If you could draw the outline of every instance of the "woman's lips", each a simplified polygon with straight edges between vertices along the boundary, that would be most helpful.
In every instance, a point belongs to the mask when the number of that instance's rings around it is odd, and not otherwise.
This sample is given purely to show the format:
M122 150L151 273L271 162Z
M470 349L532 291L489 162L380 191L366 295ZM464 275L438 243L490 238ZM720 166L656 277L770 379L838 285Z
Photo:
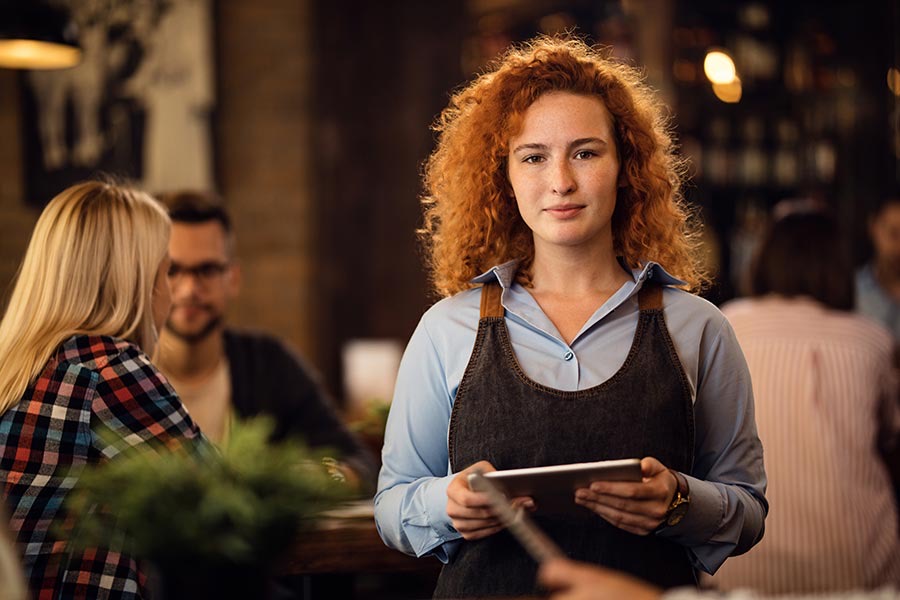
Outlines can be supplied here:
M584 207L583 205L568 204L564 205L560 205L547 208L544 210L553 216L561 219L570 218L578 214Z

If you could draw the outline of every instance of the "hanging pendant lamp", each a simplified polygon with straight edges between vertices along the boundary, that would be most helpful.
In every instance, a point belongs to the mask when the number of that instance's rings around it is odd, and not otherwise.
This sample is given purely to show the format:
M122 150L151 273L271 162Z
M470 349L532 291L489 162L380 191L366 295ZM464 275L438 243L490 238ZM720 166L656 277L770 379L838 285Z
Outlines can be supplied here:
M43 69L57 69L75 66L80 62L82 53L78 43L77 27L70 17L70 12L60 5L40 0L0 0L0 68Z

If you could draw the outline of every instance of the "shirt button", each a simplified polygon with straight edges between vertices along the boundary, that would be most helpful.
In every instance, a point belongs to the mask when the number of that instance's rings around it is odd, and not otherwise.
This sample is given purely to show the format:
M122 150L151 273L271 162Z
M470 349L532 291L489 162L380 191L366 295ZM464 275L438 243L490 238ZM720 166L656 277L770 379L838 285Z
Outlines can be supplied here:
M574 357L574 353L572 351L568 351L563 357L565 361L569 361L570 360Z

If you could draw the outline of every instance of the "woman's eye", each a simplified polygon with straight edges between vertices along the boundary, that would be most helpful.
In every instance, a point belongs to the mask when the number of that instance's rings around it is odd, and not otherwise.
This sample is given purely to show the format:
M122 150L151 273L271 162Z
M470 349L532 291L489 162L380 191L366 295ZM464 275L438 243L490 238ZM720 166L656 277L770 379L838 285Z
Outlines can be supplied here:
M526 156L522 161L529 164L534 164L538 163L543 162L544 158L538 155L532 155Z
M575 156L576 159L587 159L596 156L595 152L591 150L581 150L576 153Z

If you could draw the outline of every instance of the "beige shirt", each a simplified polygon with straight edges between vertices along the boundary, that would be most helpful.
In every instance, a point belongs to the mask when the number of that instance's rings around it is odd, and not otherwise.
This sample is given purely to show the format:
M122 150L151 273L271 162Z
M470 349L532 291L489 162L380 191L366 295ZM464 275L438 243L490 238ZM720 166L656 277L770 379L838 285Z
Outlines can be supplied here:
M207 438L219 447L223 447L227 445L234 416L234 411L231 399L231 387L228 360L223 356L216 368L209 377L197 382L187 382L167 376L192 418Z
M759 438L763 442L770 508L762 541L745 555L729 558L711 581L721 589L751 588L771 594L804 593L900 585L900 545L897 510L888 472L875 447L879 431L900 432L900 422L892 360L892 338L886 330L861 317L828 309L812 300L768 298L738 301L723 307L745 354L752 378Z

